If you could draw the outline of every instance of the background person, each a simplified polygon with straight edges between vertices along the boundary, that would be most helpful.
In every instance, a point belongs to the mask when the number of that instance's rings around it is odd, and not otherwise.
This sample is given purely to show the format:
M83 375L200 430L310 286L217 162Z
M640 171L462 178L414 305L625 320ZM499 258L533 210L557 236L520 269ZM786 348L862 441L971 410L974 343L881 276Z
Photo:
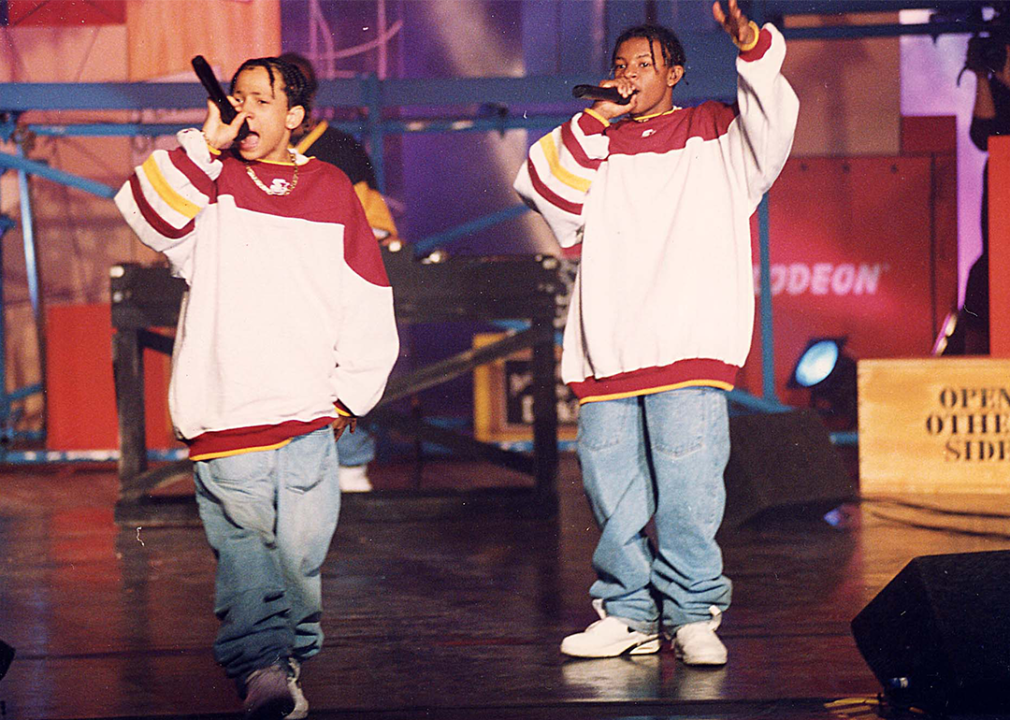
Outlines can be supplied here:
M338 167L348 176L365 210L366 216L377 240L384 245L398 239L396 226L385 200L379 191L372 163L363 146L352 136L330 126L326 120L318 120L307 114L302 124L292 132L292 141L299 153L315 157ZM345 433L339 438L337 446L340 469L340 487L343 492L365 492L373 490L366 467L376 457L375 437L362 427L357 427L353 433ZM298 67L306 77L312 102L318 89L318 83L314 69L308 59L296 53L281 54L280 59Z

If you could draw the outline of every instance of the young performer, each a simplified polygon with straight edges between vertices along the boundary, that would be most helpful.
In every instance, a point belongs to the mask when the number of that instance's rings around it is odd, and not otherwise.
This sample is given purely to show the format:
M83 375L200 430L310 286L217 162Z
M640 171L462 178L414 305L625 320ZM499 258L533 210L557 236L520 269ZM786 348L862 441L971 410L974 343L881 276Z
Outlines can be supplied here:
M178 434L186 441L195 464L197 499L203 524L218 561L215 609L222 623L214 647L215 657L236 682L250 718L305 717L309 709L297 681L302 663L319 652L323 641L320 570L336 526L340 500L333 425L338 435L378 402L398 352L391 291L375 239L347 176L327 163L307 158L288 148L292 130L300 125L309 106L306 80L296 68L273 57L245 61L233 78L231 92L238 115L229 126L222 123L218 108L210 101L204 128L180 131L178 150L154 152L116 195L117 205L142 242L166 255L174 272L189 284L179 320L170 390L170 411ZM240 143L233 142L244 121L251 131Z
M709 102L693 108L674 107L671 93L686 71L684 51L674 32L658 26L636 26L620 35L613 53L613 78L600 83L631 99L628 105L600 101L533 145L514 185L521 196L545 217L563 248L582 243L580 269L572 296L564 340L562 376L580 399L578 451L586 492L602 533L592 561L598 577L590 592L600 620L562 641L561 652L576 657L601 657L658 652L663 630L672 635L676 652L687 664L725 664L727 650L714 632L730 602L731 582L722 575L722 554L714 538L724 509L723 473L730 452L725 391L731 388L750 347L754 315L750 217L788 158L798 114L798 98L780 72L785 52L783 37L771 24L759 29L729 0L728 14L715 2L713 15L739 47L737 104ZM644 530L654 517L658 546L653 548Z
M316 120L308 113L302 124L292 132L292 140L298 152L335 165L348 176L365 210L366 216L377 240L385 246L397 238L397 228L385 200L379 190L371 160L362 145L350 135L328 125L326 120ZM343 433L337 443L341 492L365 492L373 490L367 472L367 466L375 458L375 437L359 426L354 433ZM297 67L307 79L310 102L314 103L318 85L314 70L309 60L295 52L281 54L280 59Z

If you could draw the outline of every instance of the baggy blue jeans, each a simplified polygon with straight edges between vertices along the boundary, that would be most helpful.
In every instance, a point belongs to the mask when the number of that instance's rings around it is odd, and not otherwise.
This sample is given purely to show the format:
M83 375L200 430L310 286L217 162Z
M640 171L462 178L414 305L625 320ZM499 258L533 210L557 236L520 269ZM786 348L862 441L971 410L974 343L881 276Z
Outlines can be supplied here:
M642 632L674 631L683 624L711 619L709 606L729 607L732 583L722 575L722 553L714 537L721 523L725 502L723 473L729 457L729 431L726 393L711 387L691 387L647 395L586 403L580 407L578 422L578 452L584 486L602 535L592 558L598 578L589 591L593 597L603 599L606 612ZM644 530L651 518L655 518L655 548Z
M215 611L221 622L213 653L230 678L243 678L254 670L292 658L302 661L318 653L323 641L320 572L336 527L340 503L337 460L332 428L328 426L297 438L279 449L246 453L195 463L196 497L207 537L217 559Z

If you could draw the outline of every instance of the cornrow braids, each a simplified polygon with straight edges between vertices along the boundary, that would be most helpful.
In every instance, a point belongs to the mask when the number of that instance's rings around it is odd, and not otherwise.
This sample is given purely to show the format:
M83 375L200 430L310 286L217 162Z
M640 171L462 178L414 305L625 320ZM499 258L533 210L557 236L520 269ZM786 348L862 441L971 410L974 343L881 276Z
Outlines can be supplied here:
M668 67L677 65L686 66L686 55L682 45L675 33L670 29L657 25L645 24L628 28L621 33L615 43L611 61L612 68L616 62L616 55L621 45L628 40L636 38L644 38L649 41L651 58L655 66L655 57L653 47L653 40L660 45L665 63Z
M308 80L297 66L276 57L266 57L246 60L233 75L229 91L233 94L237 79L243 71L257 67L262 67L268 72L271 88L275 82L275 73L280 76L288 103L288 108L291 109L299 105L304 107L307 116L310 112L312 99L311 86Z
M313 67L310 61L301 54L289 51L281 54L278 59L289 64L295 65L302 73L305 77L307 81L310 95L314 97L318 89L318 81Z

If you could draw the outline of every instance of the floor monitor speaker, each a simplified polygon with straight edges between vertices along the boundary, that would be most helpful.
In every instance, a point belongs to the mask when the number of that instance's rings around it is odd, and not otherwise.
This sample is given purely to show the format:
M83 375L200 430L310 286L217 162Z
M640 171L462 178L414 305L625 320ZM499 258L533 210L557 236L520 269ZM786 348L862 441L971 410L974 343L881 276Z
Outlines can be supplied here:
M733 528L770 511L796 513L813 510L822 514L844 502L854 499L857 494L856 483L846 469L824 425L814 410L802 410L773 414L751 414L735 416L730 418L731 455L725 474L727 497L723 526Z
M1006 594L1010 584L1010 550L915 557L852 621L851 628L860 652L884 688L885 694L897 705L917 708L936 715L982 714L1003 717L1010 715L1010 614L1007 610Z

